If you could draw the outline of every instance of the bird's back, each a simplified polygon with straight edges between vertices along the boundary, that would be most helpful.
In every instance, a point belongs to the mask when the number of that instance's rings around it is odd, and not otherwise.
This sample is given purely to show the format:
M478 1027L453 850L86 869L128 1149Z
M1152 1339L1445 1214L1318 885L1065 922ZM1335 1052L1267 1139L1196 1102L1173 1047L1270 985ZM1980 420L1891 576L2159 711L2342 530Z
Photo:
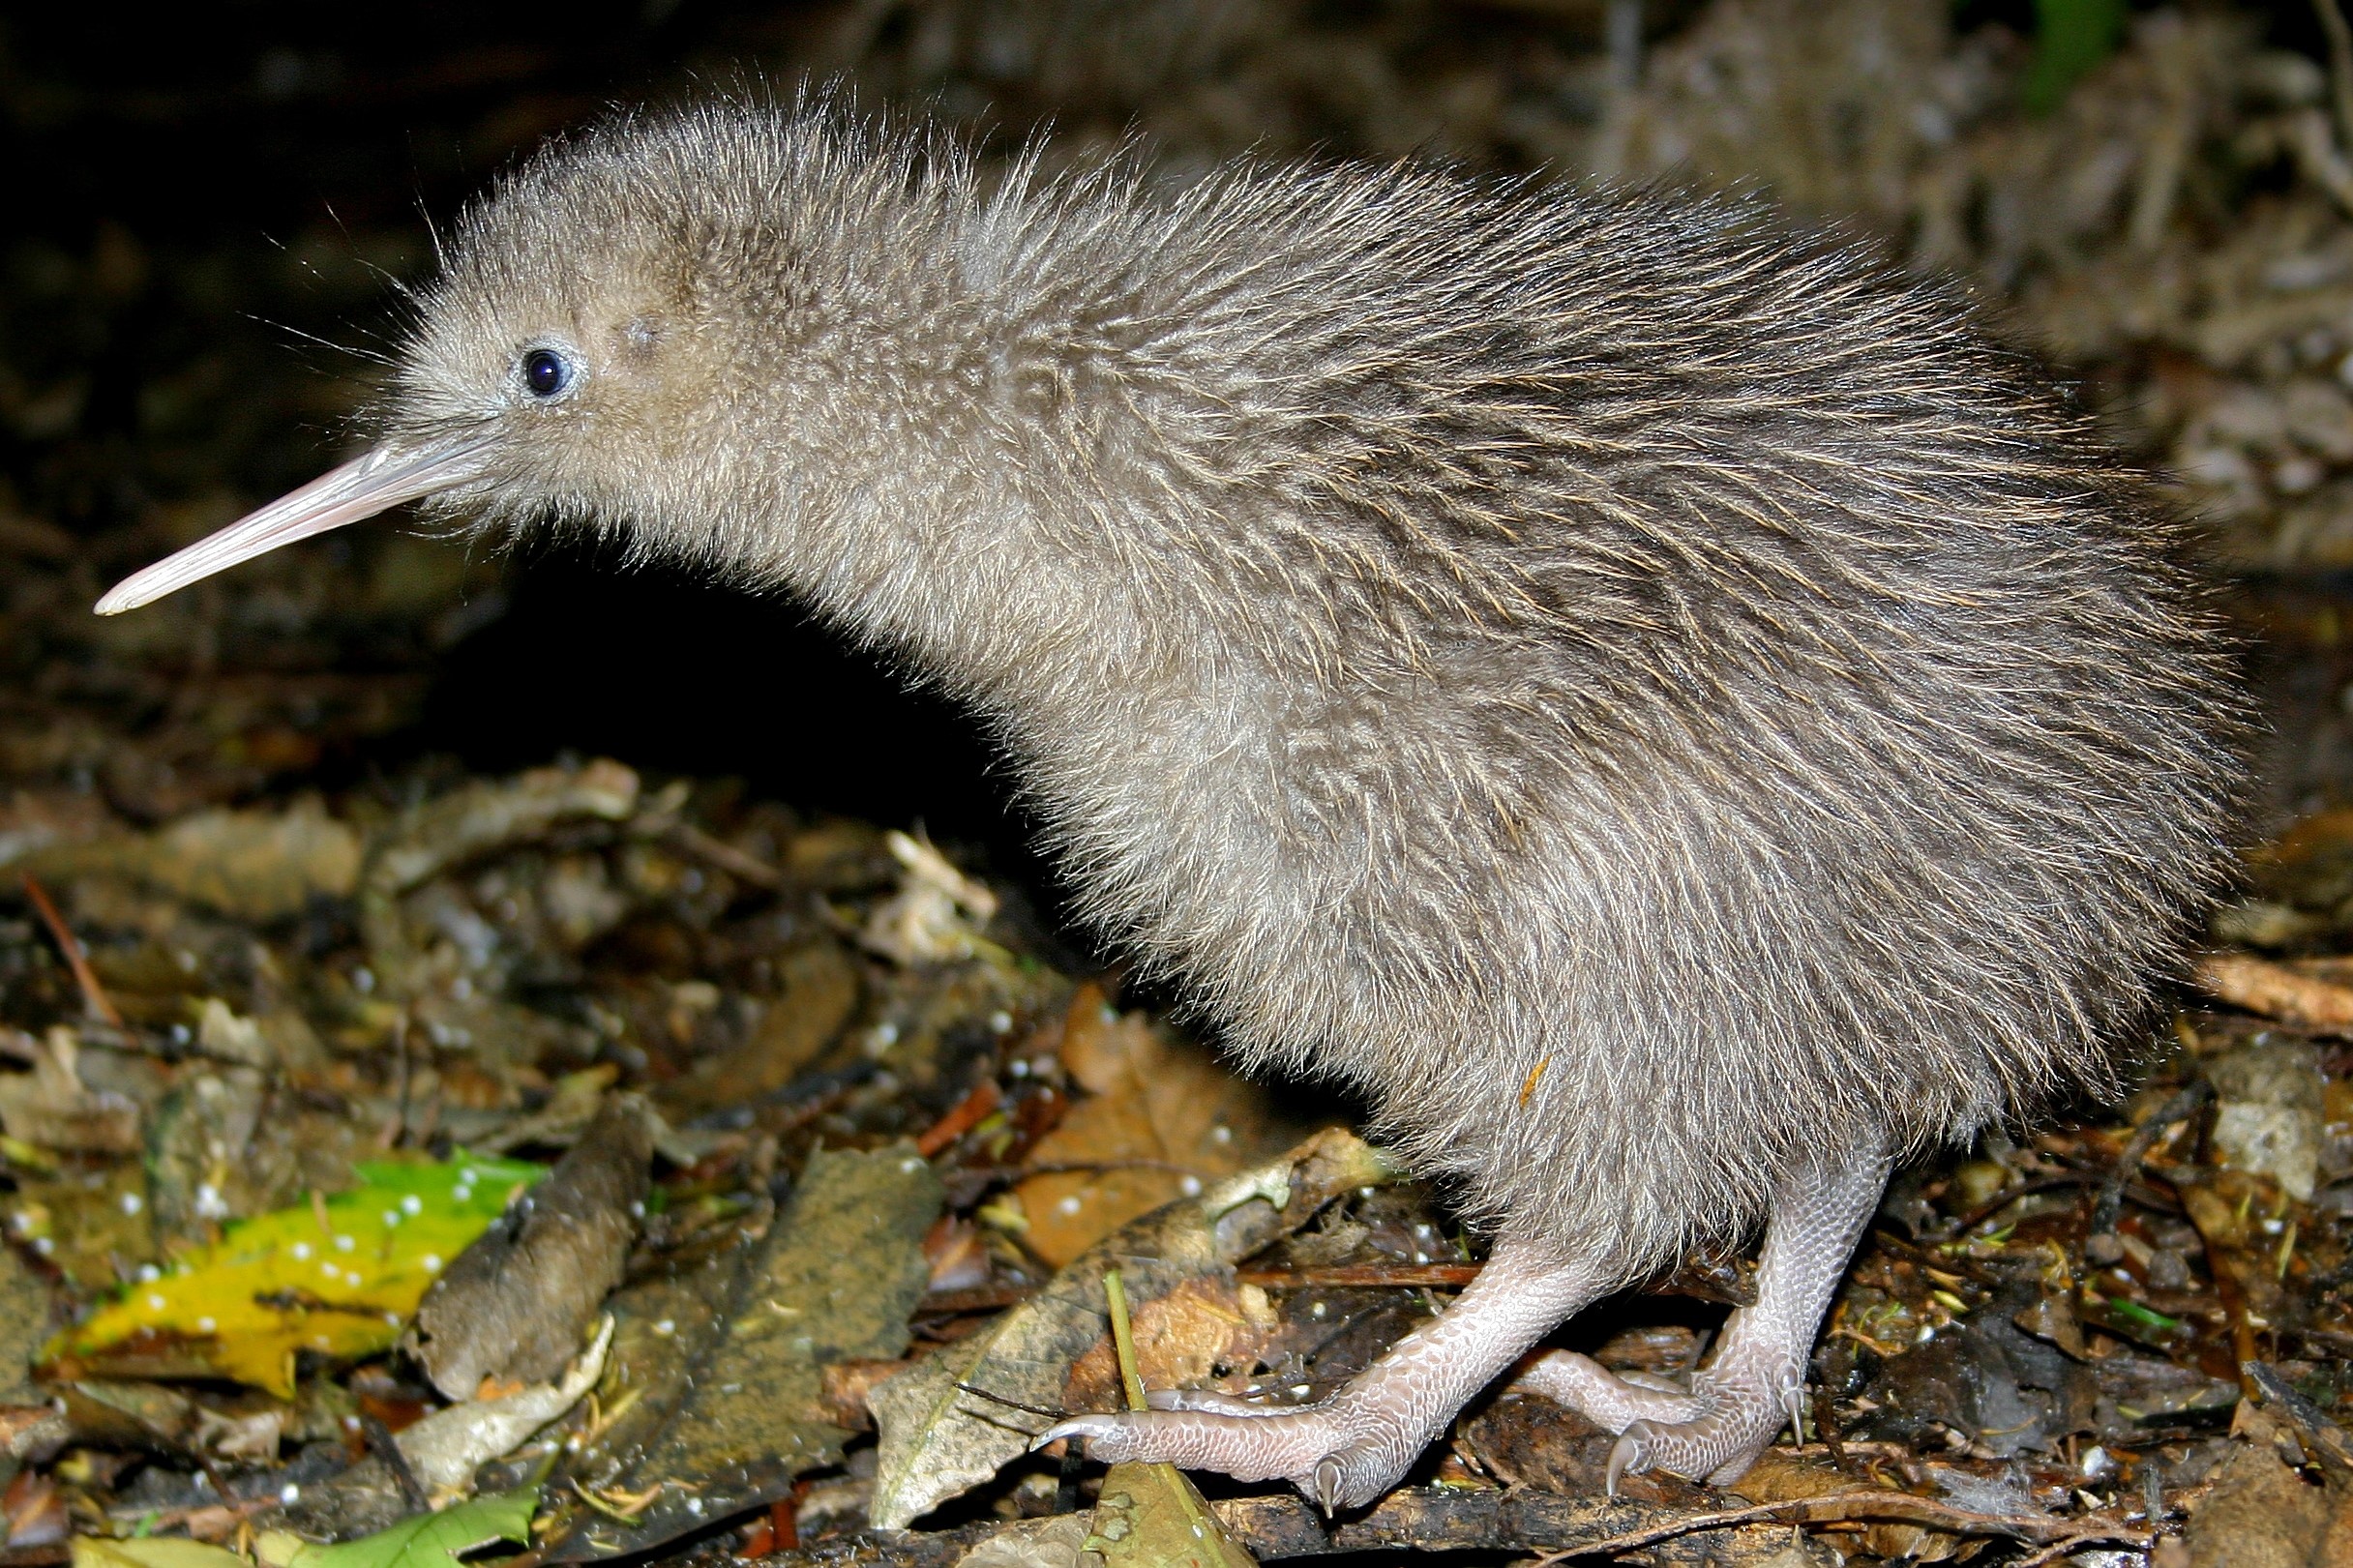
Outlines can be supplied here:
M2224 862L2237 769L2228 640L2177 559L2180 533L2030 367L1982 339L1951 292L1900 278L1859 249L1793 235L1739 206L1542 191L1493 193L1429 171L1237 171L1175 200L1139 199L1118 245L1123 293L1085 356L1098 388L1041 437L1087 453L1114 502L1065 525L1103 528L1199 652L1132 686L1116 671L1027 737L1096 907L1206 991L1247 1047L1348 1073L1382 1097L1396 1134L1500 1217L1541 1214L1564 1235L1623 1227L1639 1261L1760 1204L1777 1171L1865 1123L1926 1140L2107 1085Z
M1236 166L1172 190L1122 167L989 186L959 154L812 113L726 106L611 133L528 172L477 220L472 251L516 255L543 213L585 213L577 249L639 233L706 356L745 371L692 411L645 481L581 501L751 577L787 583L975 700L1003 726L1091 910L1181 978L1247 1053L1339 1072L1372 1090L1394 1136L1499 1222L1615 1241L1627 1271L1758 1214L1775 1181L1810 1149L1941 1138L2110 1079L2223 865L2239 723L2222 634L2175 556L2179 533L2029 366L1986 341L1954 295L1740 204L1476 184L1439 170Z

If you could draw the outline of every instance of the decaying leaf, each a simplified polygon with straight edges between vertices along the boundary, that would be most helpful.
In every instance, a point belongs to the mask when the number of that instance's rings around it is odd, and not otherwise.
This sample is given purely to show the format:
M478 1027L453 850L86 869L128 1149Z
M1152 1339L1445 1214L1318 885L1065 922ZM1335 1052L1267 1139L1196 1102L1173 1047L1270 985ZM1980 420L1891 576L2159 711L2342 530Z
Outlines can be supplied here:
M405 1341L439 1390L453 1400L471 1400L486 1379L546 1385L562 1369L606 1297L619 1282L629 1246L639 1230L653 1147L650 1114L639 1096L615 1096L544 1181L527 1193L456 1257L427 1290Z
M690 1073L661 1089L661 1103L673 1115L682 1117L722 1107L738 1106L783 1089L795 1076L811 1069L838 1038L857 1008L862 990L857 965L838 942L827 936L797 947L777 963L780 993L741 1044L698 1062Z
M1343 1130L1319 1133L1276 1161L1229 1178L1199 1198L1180 1200L1129 1225L1062 1269L1035 1295L970 1337L944 1348L875 1389L869 1400L881 1435L871 1518L879 1527L901 1527L989 1476L1028 1448L1022 1408L1058 1408L1071 1365L1106 1336L1108 1321L1102 1280L1107 1269L1120 1267L1129 1295L1140 1303L1155 1301L1198 1279L1230 1281L1233 1264L1304 1223L1330 1200L1354 1188L1394 1180L1397 1170L1373 1148Z
M1064 1514L1025 1526L1018 1525L992 1533L956 1561L954 1568L1098 1568L1104 1557L1089 1545L1095 1523L1092 1512Z
M1233 1074L1205 1048L1176 1039L1142 1013L1117 1014L1105 1005L1099 988L1082 986L1065 1014L1060 1057L1072 1080L1088 1092L1030 1152L1032 1165L1082 1167L1033 1175L1019 1183L1013 1194L1028 1224L1024 1243L1050 1265L1065 1265L1128 1221L1274 1155L1301 1136L1305 1129L1278 1122L1262 1088Z
M1264 1289L1213 1275L1187 1280L1161 1297L1136 1305L1133 1327L1136 1357L1144 1379L1151 1387L1210 1387L1216 1366L1250 1367L1268 1345L1279 1323ZM1118 1371L1112 1345L1100 1341L1072 1365L1060 1404L1071 1410L1110 1407L1118 1398Z
M1099 1553L1107 1568L1232 1568L1256 1562L1220 1525L1196 1488L1173 1465L1125 1463L1113 1465L1106 1474L1085 1549Z
M2353 1560L2353 1449L2340 1429L2308 1405L2302 1412L2283 1411L2275 1401L2242 1403L2232 1431L2247 1441L2233 1444L2218 1467L2211 1487L2193 1512L2185 1538L2188 1568L2306 1568ZM2299 1474L2299 1465L2317 1473L2318 1486ZM2254 1378L2258 1390L2268 1393L2259 1371Z
M51 1028L40 1042L25 1048L34 1060L31 1074L0 1076L0 1123L11 1137L39 1147L77 1153L123 1154L135 1152L141 1146L138 1107L120 1093L88 1087L77 1071L78 1046L74 1029L62 1025Z
M61 876L95 873L121 877L241 920L266 924L299 915L317 898L349 898L358 883L362 853L360 839L350 826L328 815L315 799L304 799L283 812L214 810L187 815L151 834L54 848L35 854L26 864L39 875Z
M497 1541L528 1545L531 1520L539 1502L537 1487L476 1497L438 1513L419 1513L376 1533L337 1545L317 1546L281 1532L266 1533L258 1544L256 1558L266 1568L458 1568L463 1554Z
M125 1539L76 1536L72 1543L72 1568L251 1568L246 1559L227 1549L182 1537L153 1536Z
M607 758L577 767L536 769L505 781L481 781L409 813L370 846L358 882L362 931L380 981L397 991L409 987L423 961L404 929L399 898L450 868L501 847L540 837L561 821L584 817L612 821L628 818L639 804L640 781L634 771Z
M657 1411L651 1429L625 1429L586 1447L573 1467L594 1509L550 1555L552 1561L581 1561L640 1553L726 1515L783 1496L796 1473L838 1460L847 1432L826 1422L822 1367L838 1361L899 1357L910 1342L908 1324L929 1275L920 1245L942 1201L938 1178L908 1142L868 1152L820 1152L812 1158L789 1205L763 1237L743 1249L730 1273L713 1284L725 1292L700 1343L692 1343L667 1318L617 1354L598 1396L606 1410L644 1402ZM626 1293L615 1299L616 1313L632 1310Z
M858 937L864 946L902 964L954 962L972 957L982 942L978 930L997 914L998 901L994 893L959 871L926 840L896 831L885 834L886 846L902 868L901 893L876 907Z
M435 1412L402 1431L395 1438L401 1453L419 1482L437 1495L458 1494L470 1485L475 1471L486 1461L510 1453L535 1432L567 1413L601 1377L614 1328L610 1317L601 1324L594 1340L571 1363L560 1382L533 1384L496 1397L464 1402Z
M432 1279L501 1213L512 1195L545 1175L545 1168L521 1162L463 1157L445 1162L367 1161L356 1168L362 1186L229 1226L219 1243L186 1254L169 1273L134 1286L51 1345L47 1355L103 1374L115 1366L146 1376L220 1376L247 1382L285 1397L293 1393L295 1355L306 1351L338 1360L388 1349Z

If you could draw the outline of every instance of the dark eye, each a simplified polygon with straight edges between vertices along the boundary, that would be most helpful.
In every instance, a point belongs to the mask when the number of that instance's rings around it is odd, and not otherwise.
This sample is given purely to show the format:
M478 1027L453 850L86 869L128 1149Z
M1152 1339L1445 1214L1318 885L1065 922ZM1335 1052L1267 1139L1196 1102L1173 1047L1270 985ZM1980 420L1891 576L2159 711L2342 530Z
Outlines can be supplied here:
M571 369L561 355L551 350L543 348L530 351L522 360L522 373L525 386L533 396L544 399L552 397L564 390L571 380Z

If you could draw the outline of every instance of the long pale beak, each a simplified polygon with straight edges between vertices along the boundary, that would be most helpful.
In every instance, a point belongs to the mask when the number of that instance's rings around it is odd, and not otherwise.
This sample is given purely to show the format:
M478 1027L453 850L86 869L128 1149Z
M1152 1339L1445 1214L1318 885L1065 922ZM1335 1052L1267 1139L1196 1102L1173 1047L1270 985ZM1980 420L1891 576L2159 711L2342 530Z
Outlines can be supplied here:
M386 443L123 580L96 603L96 613L110 615L139 607L200 579L284 546L373 516L398 505L447 489L480 475L487 439L471 435L415 448Z

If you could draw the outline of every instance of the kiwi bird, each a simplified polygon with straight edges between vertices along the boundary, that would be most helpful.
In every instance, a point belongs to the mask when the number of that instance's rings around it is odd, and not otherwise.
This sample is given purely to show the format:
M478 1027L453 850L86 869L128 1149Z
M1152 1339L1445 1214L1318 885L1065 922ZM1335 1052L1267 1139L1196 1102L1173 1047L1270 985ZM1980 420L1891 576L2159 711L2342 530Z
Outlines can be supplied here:
M1292 1481L1329 1509L1377 1497L1476 1393L1508 1372L1621 1434L1610 1467L1736 1479L1796 1405L1819 1320L1896 1159L2115 1084L2228 865L2243 714L2228 643L2164 514L2028 362L1992 344L1957 295L1740 202L1477 182L1442 169L1236 163L1168 185L1118 160L1066 174L985 168L940 133L869 124L836 106L727 102L598 129L545 150L469 211L417 310L366 455L120 585L97 607L116 613L265 550L415 499L491 528L551 519L790 595L970 702L1012 756L1086 911L1178 985L1246 1064L1331 1075L1365 1094L1384 1137L1494 1236L1489 1262L1452 1306L1327 1399L1286 1407L1169 1389L1145 1412L1075 1416L1051 1429L1092 1452ZM1528 1353L1594 1298L1762 1228L1759 1289L1687 1383L1623 1379L1572 1352Z

